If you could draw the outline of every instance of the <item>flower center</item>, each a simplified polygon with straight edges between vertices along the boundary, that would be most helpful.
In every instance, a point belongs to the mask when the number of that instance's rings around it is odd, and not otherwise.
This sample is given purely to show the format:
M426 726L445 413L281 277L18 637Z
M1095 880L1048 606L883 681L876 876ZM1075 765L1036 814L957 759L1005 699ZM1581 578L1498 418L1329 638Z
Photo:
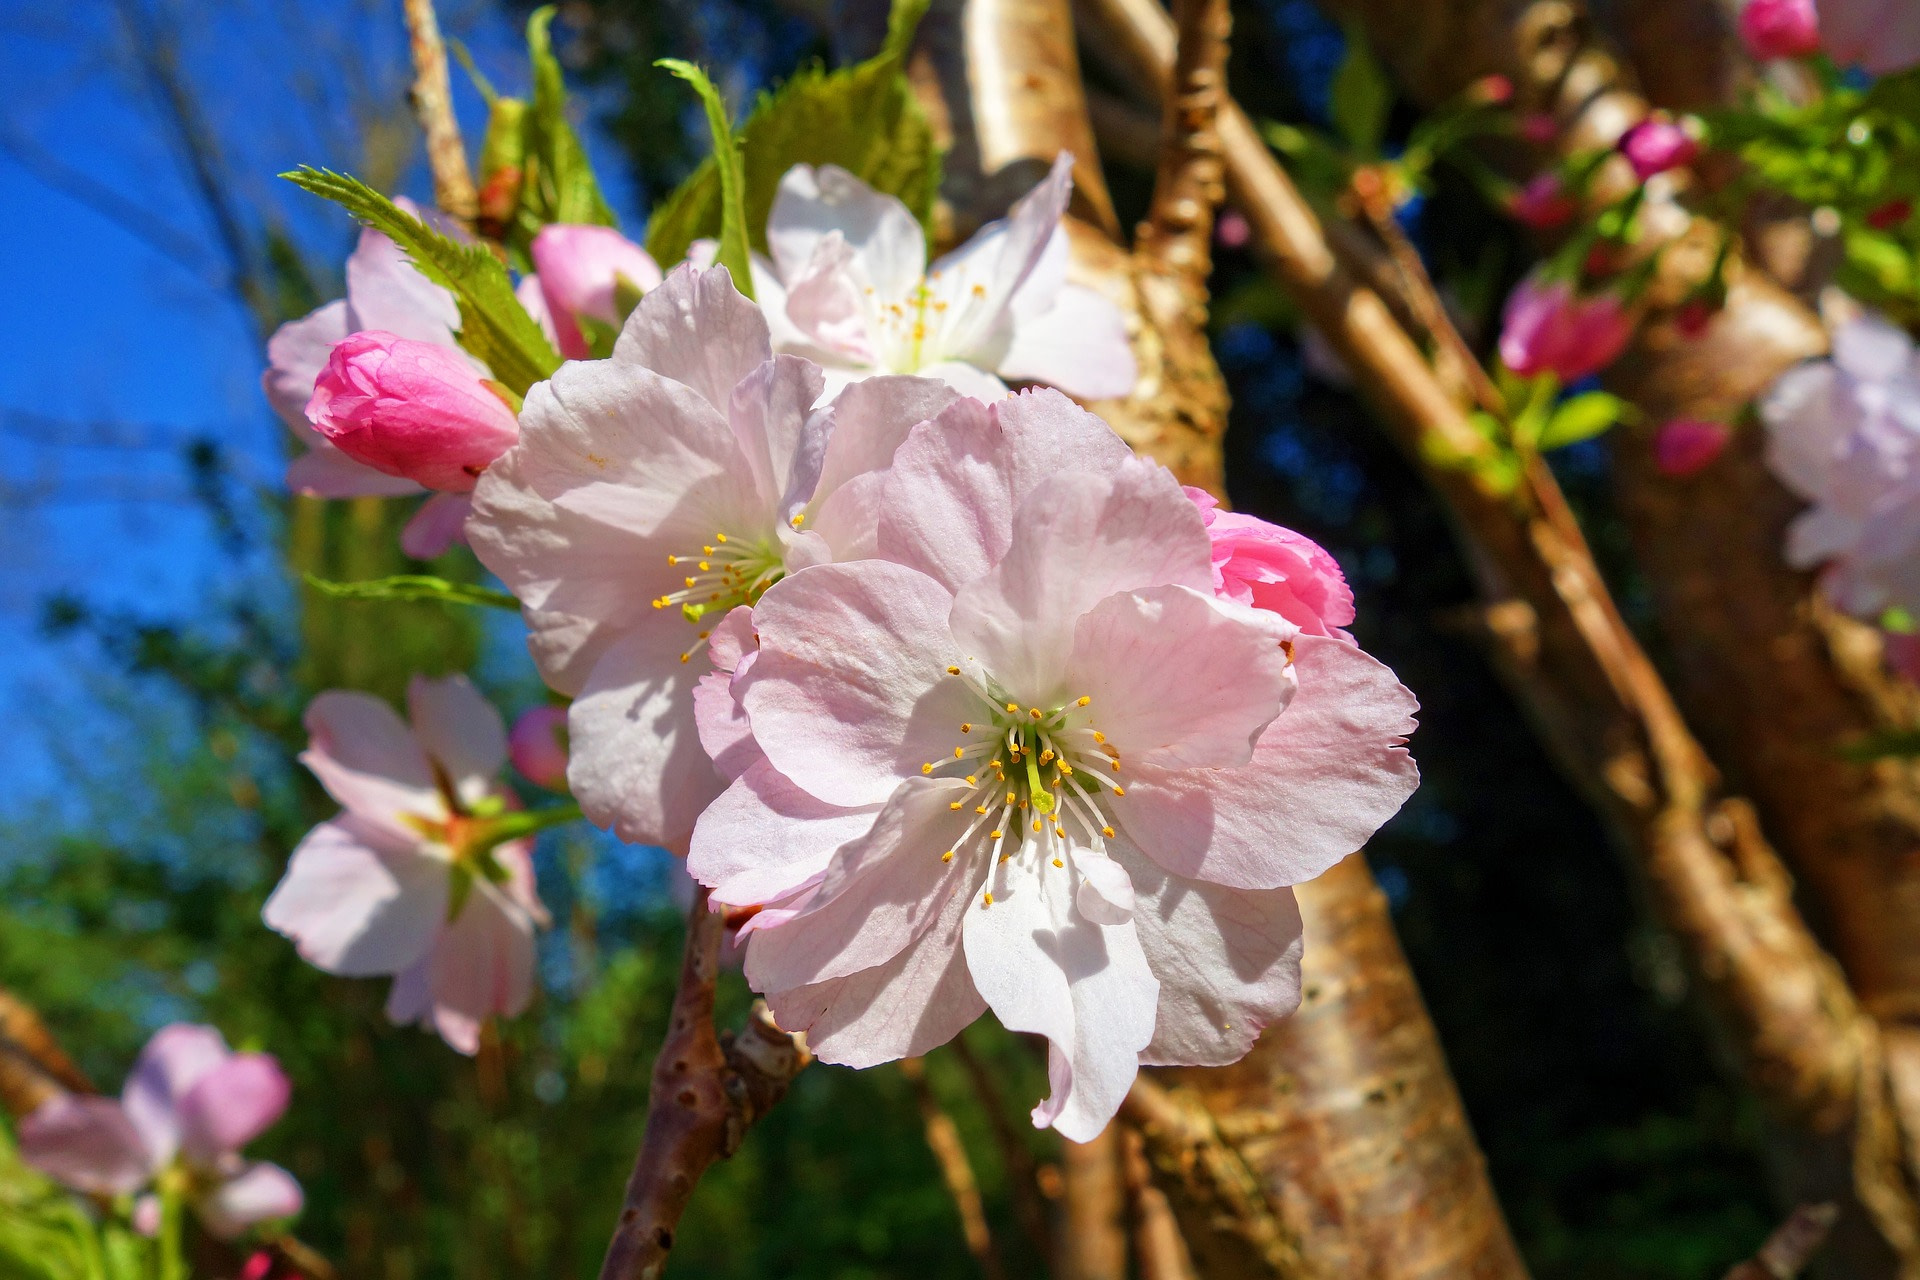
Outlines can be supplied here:
M738 605L754 605L767 590L784 575L784 557L771 539L747 541L716 531L711 542L700 547L699 554L668 554L668 566L684 570L681 588L652 600L656 610L677 605L686 620L697 627L708 614L723 615ZM696 640L703 641L710 636L710 628L699 630ZM680 654L682 663L690 661L694 648ZM796 528L803 517L795 517Z
M1107 841L1115 836L1110 812L1112 801L1127 794L1117 777L1121 770L1120 752L1091 722L1087 695L1047 709L1009 698L993 679L950 666L945 673L964 678L983 698L981 721L958 725L962 740L947 758L922 764L923 775L962 779L971 789L948 806L956 812L971 808L974 816L960 838L940 856L949 862L962 852L987 847L1000 863L1021 855L1045 859L1062 868L1070 846L1077 844L1105 857ZM982 905L992 906L993 897L987 892Z

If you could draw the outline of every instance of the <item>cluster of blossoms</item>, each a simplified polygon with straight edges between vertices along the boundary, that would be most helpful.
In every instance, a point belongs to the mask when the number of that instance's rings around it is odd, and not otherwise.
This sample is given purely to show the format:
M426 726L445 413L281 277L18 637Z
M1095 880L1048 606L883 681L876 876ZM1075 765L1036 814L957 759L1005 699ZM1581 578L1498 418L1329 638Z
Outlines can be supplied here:
M1920 63L1920 10L1902 0L1749 0L1740 12L1739 25L1743 40L1754 57L1761 59L1804 58L1823 51L1841 66L1858 66L1872 75L1887 75Z
M281 1116L289 1100L290 1084L271 1055L232 1052L216 1028L175 1023L159 1030L144 1048L118 1099L69 1093L47 1101L21 1120L18 1131L19 1151L25 1162L65 1185L87 1194L112 1198L140 1193L132 1214L135 1226L149 1236L159 1231L165 1197L190 1205L208 1231L222 1238L234 1238L256 1224L295 1215L302 1206L302 1190L289 1173L275 1164L245 1160L240 1151Z
M1920 618L1920 360L1907 333L1880 317L1866 314L1835 327L1830 358L1804 363L1781 376L1759 407L1768 432L1767 461L1782 483L1813 505L1790 526L1786 552L1789 562L1804 569L1824 565L1823 588L1838 608L1868 619L1881 619L1891 611Z
M749 300L704 249L660 279L629 255L587 293L556 258L589 238L550 227L533 252L545 314L623 318L608 358L571 360L529 391L510 428L409 384L376 385L342 415L331 369L357 360L351 339L333 346L305 410L335 449L445 492L472 476L465 532L476 553L522 603L535 665L571 706L532 712L511 734L463 680L414 683L411 728L376 698L329 692L311 706L308 765L344 810L303 841L265 914L313 963L338 974L394 974L389 1012L472 1052L482 1020L527 1003L538 907L523 820L494 779L509 753L529 780L567 785L585 816L627 840L671 849L742 924L747 978L823 1060L866 1066L940 1045L985 1011L1049 1041L1051 1094L1033 1116L1083 1140L1107 1123L1141 1063L1229 1063L1299 1001L1300 920L1290 888L1358 849L1414 789L1412 695L1347 635L1354 599L1332 557L1302 536L1216 507L1132 453L1107 425L1039 381L1090 399L1129 392L1137 375L1118 310L1065 278L1068 158L1006 218L934 264L907 208L832 168L795 168L782 183ZM355 430L328 426L387 395L408 403L361 412ZM597 232L602 262L626 252Z

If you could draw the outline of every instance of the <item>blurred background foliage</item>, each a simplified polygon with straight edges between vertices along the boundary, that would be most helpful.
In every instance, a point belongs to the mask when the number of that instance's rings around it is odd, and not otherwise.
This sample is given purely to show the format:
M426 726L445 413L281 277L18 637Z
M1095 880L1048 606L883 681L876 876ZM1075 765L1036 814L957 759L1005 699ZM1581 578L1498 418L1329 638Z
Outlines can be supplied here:
M406 503L292 501L235 480L212 438L182 459L217 536L221 592L189 615L99 603L86 583L44 601L43 627L89 675L98 711L57 740L61 803L8 806L0 830L0 983L38 1007L93 1079L112 1089L153 1027L180 1018L216 1023L233 1042L275 1052L296 1083L293 1110L256 1148L294 1171L309 1193L300 1235L368 1280L593 1276L642 1127L647 1075L672 993L685 877L668 859L582 829L542 839L538 879L557 926L542 939L542 993L530 1015L491 1034L473 1062L382 1017L385 983L326 978L259 923L259 908L295 842L331 806L291 756L304 744L298 715L312 692L344 684L396 697L410 673L471 669L510 715L540 699L511 624L439 607L321 600L298 586L305 572L349 580L405 570L394 540ZM1519 1241L1541 1280L1712 1277L1752 1248L1772 1220L1751 1105L1715 1072L1673 947L1647 925L1591 814L1558 776L1459 621L1472 592L1438 509L1325 363L1303 348L1287 306L1244 251L1222 244L1216 272L1216 348L1234 397L1228 468L1235 504L1318 538L1345 566L1360 599L1357 635L1420 695L1422 789L1370 849ZM892 1066L863 1073L813 1067L734 1158L706 1179L685 1222L673 1270L687 1276L947 1279L974 1275L905 1078ZM831 47L806 7L752 0L573 0L557 27L563 54L594 115L596 159L629 233L704 151L689 95L650 63L668 53L707 62L735 105ZM1030 1049L986 1023L966 1035L1010 1114L993 1115L950 1049L930 1055L929 1080L966 1138L1010 1275L1044 1274L1017 1222L996 1119L1044 1165L1059 1152L1019 1114L1045 1083ZM1235 86L1255 116L1321 127L1342 38L1306 0L1255 0L1236 6ZM1524 265L1514 235L1465 179L1444 169L1401 216L1475 329ZM270 205L243 208L262 332L336 287L343 224L305 250ZM1628 574L1601 450L1579 446L1554 457L1627 606L1644 597ZM0 1161L0 1215L40 1212L34 1178ZM1140 213L1151 175L1109 156L1124 223ZM457 549L432 571L475 579L472 557ZM735 1019L748 997L735 974L723 991ZM389 49L382 88L396 93L402 77ZM398 28L397 3L367 9ZM299 157L346 166L352 153Z

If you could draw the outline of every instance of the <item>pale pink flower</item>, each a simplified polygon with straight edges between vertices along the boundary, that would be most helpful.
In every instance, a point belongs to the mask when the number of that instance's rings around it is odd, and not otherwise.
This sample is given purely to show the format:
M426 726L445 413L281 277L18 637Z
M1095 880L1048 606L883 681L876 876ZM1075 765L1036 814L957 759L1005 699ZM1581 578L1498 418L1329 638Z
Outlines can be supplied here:
M1282 617L1214 597L1212 555L1201 513L1162 467L1130 457L1107 427L1052 393L1032 392L990 407L966 400L910 433L879 488L876 558L806 568L771 587L726 640L738 654L728 698L702 697L702 731L739 776L700 820L688 865L721 902L782 901L784 918L749 935L745 974L824 1060L861 1067L930 1050L991 1008L1006 1027L1048 1038L1050 1094L1033 1119L1084 1142L1109 1121L1142 1063L1231 1063L1299 1000L1300 920L1290 888L1358 849L1414 788L1417 773L1401 745L1415 704L1389 671L1348 642L1304 634Z
M92 1195L115 1196L132 1193L174 1170L184 1175L190 1203L211 1234L230 1239L257 1223L299 1213L303 1193L292 1176L275 1164L245 1160L240 1150L276 1121L286 1109L291 1088L273 1056L256 1053L233 1054L216 1028L176 1023L157 1031L143 1050L118 1099L72 1093L51 1099L19 1121L20 1156L30 1165L70 1188ZM135 1217L157 1226L157 1204L143 1201Z
M1509 368L1524 378L1551 371L1564 383L1576 381L1607 366L1625 350L1633 335L1633 321L1618 296L1608 291L1578 298L1567 283L1548 280L1535 275L1517 284L1506 305L1498 351Z
M1700 145L1696 138L1678 123L1664 118L1652 117L1641 121L1627 130L1619 140L1618 147L1641 181L1690 163L1699 155Z
M389 475L403 477L431 489L454 493L470 492L478 475L518 438L515 413L462 353L439 345L408 340L380 330L353 333L333 347L307 407L308 418L327 440L356 461Z
M1662 474L1674 478L1683 478L1698 473L1719 457L1731 439L1732 431L1726 424L1704 420L1678 419L1665 424L1655 433L1654 448L1656 465Z
M1890 75L1920 63L1920 7L1911 0L1816 0L1819 28L1826 51L1840 65L1857 65L1876 76Z
M698 813L725 785L697 740L692 690L708 669L707 632L736 605L753 602L772 581L801 566L867 553L873 534L873 472L885 467L909 429L955 400L954 392L932 379L878 377L847 387L831 405L816 409L826 382L819 367L794 355L774 356L765 314L736 290L725 270L682 264L635 307L609 360L570 363L527 395L519 443L488 469L478 485L468 533L480 558L524 602L533 656L549 685L570 696L571 787L587 816L629 840L683 850Z
M540 786L554 790L565 790L568 753L566 742L567 708L550 704L540 704L521 714L513 724L508 737L509 754L514 766L524 777Z
M394 975L386 1012L393 1022L433 1027L456 1051L475 1053L481 1024L492 1015L514 1016L532 997L535 927L548 922L535 890L530 838L498 842L488 825L511 805L511 794L495 780L508 755L502 719L463 676L440 680L414 679L408 689L411 728L385 701L364 693L331 690L314 698L305 715L311 744L301 758L344 811L313 829L295 850L285 875L265 905L265 923L295 941L301 956L322 970L344 976Z
M986 400L1006 394L1006 382L1045 382L1084 399L1120 396L1131 392L1137 375L1122 313L1093 289L1067 282L1068 242L1061 220L1071 192L1071 155L1061 154L1047 179L964 245L929 266L923 230L903 203L833 166L795 166L782 179L766 228L772 261L755 264L754 293L771 318L776 349L806 356L827 368L828 390L876 374L924 374Z
M580 224L549 224L535 235L529 252L561 353L569 359L585 359L590 353L575 319L581 315L609 326L618 326L624 318L615 299L622 281L638 295L658 287L663 275L648 252L610 227Z
M1813 0L1749 0L1739 13L1739 30L1748 51L1756 60L1799 58L1818 52L1821 46L1819 19Z
M1280 615L1307 634L1351 639L1342 628L1355 620L1354 596L1336 560L1315 542L1294 531L1247 515L1219 510L1217 502L1207 491L1189 487L1183 490L1201 512L1210 542L1215 596Z
M1813 505L1789 527L1786 557L1796 567L1828 566L1823 581L1829 596L1841 609L1872 620L1893 606L1920 616L1920 362L1905 331L1870 313L1835 328L1831 358L1804 363L1781 376L1758 407L1769 432L1767 461L1782 483Z
M430 560L445 552L452 544L465 542L464 524L471 511L471 496L464 493L439 492L433 494L417 508L401 531L400 546L409 557L420 560Z

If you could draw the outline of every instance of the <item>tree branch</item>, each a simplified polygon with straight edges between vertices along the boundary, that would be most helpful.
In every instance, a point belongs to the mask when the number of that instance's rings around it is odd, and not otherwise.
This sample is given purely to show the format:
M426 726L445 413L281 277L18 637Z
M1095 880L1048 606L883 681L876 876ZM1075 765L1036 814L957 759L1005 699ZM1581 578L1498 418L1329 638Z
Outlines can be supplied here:
M453 104L447 56L433 0L403 0L415 75L409 96L425 140L437 206L442 212L470 226L478 208L477 195Z
M748 1129L784 1095L794 1076L811 1060L802 1037L778 1030L764 1004L757 1001L741 1034L717 1035L712 1017L725 918L708 909L708 889L698 886L690 909L683 962L668 1031L654 1064L645 1133L626 1191L623 1208L602 1266L601 1280L657 1280L673 1247L677 1225L701 1177L713 1163L736 1152Z
M1838 1207L1832 1204L1801 1204L1767 1239L1754 1257L1738 1264L1727 1272L1723 1280L1790 1280L1799 1275L1826 1241L1839 1214Z
M1124 1190L1118 1138L1120 1126L1112 1123L1087 1143L1062 1142L1059 1241L1055 1251L1058 1280L1128 1280L1128 1251L1124 1220Z
M922 1120L926 1141L957 1211L967 1246L985 1280L999 1280L1004 1274L992 1242L978 1183L957 1127L938 1100L926 1078L924 1061L919 1058L902 1059L900 1068L914 1092Z
M1026 1142L1009 1121L1009 1111L1005 1099L991 1073L970 1046L963 1034L952 1041L950 1047L964 1068L995 1138L1012 1184L1012 1204L1015 1215L1037 1255L1051 1261L1052 1243L1048 1233L1036 1163Z
M1166 1195L1154 1184L1143 1138L1138 1130L1129 1126L1121 1128L1122 1156L1132 1229L1133 1253L1141 1280L1199 1280L1192 1258Z
M67 1092L92 1093L93 1085L61 1049L34 1009L5 990L0 988L0 1103L15 1119L28 1114L46 1102Z

